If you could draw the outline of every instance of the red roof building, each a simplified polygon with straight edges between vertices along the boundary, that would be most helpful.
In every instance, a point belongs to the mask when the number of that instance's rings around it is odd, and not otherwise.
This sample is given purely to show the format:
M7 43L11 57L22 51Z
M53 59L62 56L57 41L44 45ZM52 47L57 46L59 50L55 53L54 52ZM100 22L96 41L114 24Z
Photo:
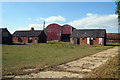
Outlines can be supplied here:
M106 36L107 37L106 40L108 42L120 42L120 33L107 33Z
M60 41L61 39L61 33L62 29L60 25L54 23L49 25L48 25L46 29L47 37L47 41Z
M48 25L46 29L47 35L47 41L66 41L64 42L68 41L66 42L70 41L70 36L72 33L72 31L76 28L73 28L73 27L69 25L65 25L61 26L57 24L53 23L53 24Z

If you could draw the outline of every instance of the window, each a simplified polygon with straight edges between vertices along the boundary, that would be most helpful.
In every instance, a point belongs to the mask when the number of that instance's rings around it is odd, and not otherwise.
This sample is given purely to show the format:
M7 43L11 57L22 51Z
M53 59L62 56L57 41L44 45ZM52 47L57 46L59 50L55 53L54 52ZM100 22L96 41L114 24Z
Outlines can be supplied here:
M96 40L96 38L93 38L93 40Z
M25 36L24 39L26 38Z
M37 37L35 37L35 40L37 40Z
M21 39L23 38L22 36Z
M82 38L82 40L85 40L85 38Z

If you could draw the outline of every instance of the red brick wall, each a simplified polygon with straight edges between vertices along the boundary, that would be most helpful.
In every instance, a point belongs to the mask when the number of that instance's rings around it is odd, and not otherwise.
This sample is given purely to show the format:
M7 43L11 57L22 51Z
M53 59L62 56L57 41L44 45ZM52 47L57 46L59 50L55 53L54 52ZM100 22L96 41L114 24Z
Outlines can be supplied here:
M71 38L70 39L70 43L73 44L74 44L74 40Z
M102 45L105 45L104 41L105 43L105 41L104 37L103 39L102 37Z
M99 38L95 38L97 39L93 40L93 45L99 45ZM104 45L104 38L102 38L102 45Z
M13 42L18 42L18 37L14 38L16 37L13 37Z
M84 38L84 41L81 37L80 40L80 45L87 45L87 38Z
M28 37L25 37L25 40L24 37L22 37L22 41L26 43L27 41L28 43Z
M95 38L97 39L93 40L93 45L99 45L99 38Z
M87 37L86 39L85 37L83 41L81 37L80 40L80 45L88 45L87 42ZM93 45L99 45L99 38L95 38L97 39L93 40ZM70 43L73 44L74 44L74 39L73 41L71 37L70 39ZM106 45L103 43L105 42L103 37L102 40L102 45Z

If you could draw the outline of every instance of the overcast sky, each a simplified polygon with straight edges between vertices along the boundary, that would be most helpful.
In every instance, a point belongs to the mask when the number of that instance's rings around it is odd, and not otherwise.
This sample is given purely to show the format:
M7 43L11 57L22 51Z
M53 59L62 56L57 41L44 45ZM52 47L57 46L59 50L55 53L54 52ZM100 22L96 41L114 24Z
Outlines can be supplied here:
M43 28L43 24L44 20L46 22L46 26L50 24L51 23L57 23L61 25L68 24L78 29L106 29L108 33L109 32L118 32L118 29L117 16L115 13L116 6L114 2L3 2L2 5L2 27L6 27L12 33L17 30L30 30L31 27L34 27L36 31L37 30L42 30Z

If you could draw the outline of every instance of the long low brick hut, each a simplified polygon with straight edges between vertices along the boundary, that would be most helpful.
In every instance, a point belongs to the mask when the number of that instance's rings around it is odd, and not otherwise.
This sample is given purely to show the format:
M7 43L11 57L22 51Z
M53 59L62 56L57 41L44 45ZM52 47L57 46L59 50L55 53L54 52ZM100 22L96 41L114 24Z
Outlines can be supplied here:
M106 42L111 43L120 43L120 33L106 33Z
M13 34L13 40L14 42L18 42L31 43L46 43L46 40L47 38L43 30L25 30L23 31L15 31Z
M70 38L71 36L70 41L70 43L73 44L87 45L106 45L106 30L104 29L76 29L78 30L75 29L71 35Z

